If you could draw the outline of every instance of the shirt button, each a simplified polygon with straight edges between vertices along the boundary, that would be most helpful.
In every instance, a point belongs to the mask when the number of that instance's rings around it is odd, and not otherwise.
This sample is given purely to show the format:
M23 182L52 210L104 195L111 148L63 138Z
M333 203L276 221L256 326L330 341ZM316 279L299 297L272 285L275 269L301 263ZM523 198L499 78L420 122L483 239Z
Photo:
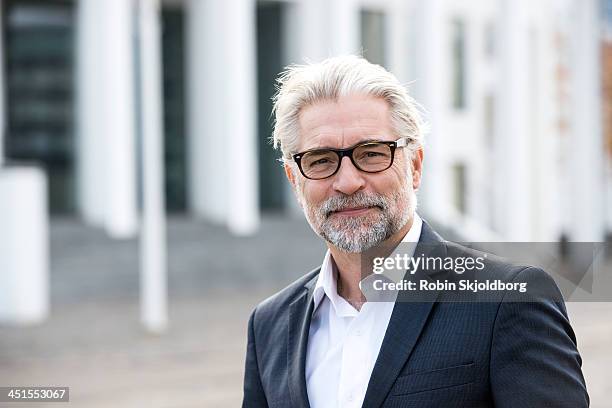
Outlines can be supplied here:
M357 331L356 329L354 333L355 335L356 336L360 336L362 335L362 331L361 329L357 329Z
M349 402L353 402L355 399L355 398L354 394L349 394L347 397L347 401Z

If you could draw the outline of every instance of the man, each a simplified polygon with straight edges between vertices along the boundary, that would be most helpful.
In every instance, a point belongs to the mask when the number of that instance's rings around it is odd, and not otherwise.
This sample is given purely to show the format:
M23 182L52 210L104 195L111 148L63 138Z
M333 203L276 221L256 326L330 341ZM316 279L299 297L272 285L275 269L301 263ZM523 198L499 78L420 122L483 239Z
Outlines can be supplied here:
M329 247L321 266L257 306L249 320L243 407L587 407L589 402L581 369L581 361L562 300L543 298L536 302L507 302L502 295L480 302L455 302L451 294L434 290L417 299L403 292L392 301L380 302L368 301L361 289L363 255L374 248L395 248L401 243L415 243L419 252L428 244L456 257L469 250L444 241L416 212L416 190L420 187L423 158L422 138L423 126L414 102L391 73L358 57L336 57L317 64L290 67L279 80L280 88L275 100L274 144L282 150L285 171L311 227ZM487 277L505 282L533 282L558 295L557 287L543 271L530 267L516 267L490 258L484 267ZM417 274L431 280L431 272L419 270Z

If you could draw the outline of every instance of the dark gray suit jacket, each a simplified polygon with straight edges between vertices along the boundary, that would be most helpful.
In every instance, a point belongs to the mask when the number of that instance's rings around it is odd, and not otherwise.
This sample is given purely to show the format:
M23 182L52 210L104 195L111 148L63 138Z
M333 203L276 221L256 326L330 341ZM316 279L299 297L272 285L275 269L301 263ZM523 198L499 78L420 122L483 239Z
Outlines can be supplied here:
M574 334L569 322L564 304L553 280L542 270L531 267L520 267L490 259L486 263L486 274L492 279L535 283L558 295L559 300L543 297L533 302L509 302L505 300L478 302L457 302L443 298L447 294L434 291L420 302L396 302L385 336L368 385L363 407L534 407L577 408L588 407L589 401ZM305 377L305 363L310 321L313 310L313 291L319 272L317 268L257 306L249 319L243 407L309 407ZM460 254L471 250L444 240L424 221L417 252L422 245L438 243L444 252Z

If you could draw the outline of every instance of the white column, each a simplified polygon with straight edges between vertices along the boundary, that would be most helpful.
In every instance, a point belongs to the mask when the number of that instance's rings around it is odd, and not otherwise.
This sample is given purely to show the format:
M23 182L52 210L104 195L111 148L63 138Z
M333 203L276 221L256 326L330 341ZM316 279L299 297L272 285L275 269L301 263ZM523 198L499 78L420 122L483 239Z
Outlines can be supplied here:
M289 2L284 4L282 9L281 28L281 54L283 58L282 64L283 68L290 64L302 64L306 62L305 56L309 54L307 43L306 32L301 28L305 23L304 18L305 4L301 2ZM283 182L285 209L285 214L291 217L299 218L303 218L303 212L295 196L292 188L290 182ZM313 45L310 49L310 55L323 55L321 47L317 50L316 46ZM280 158L281 154L279 150L277 154ZM317 60L322 58L314 58Z
M257 228L259 221L256 130L255 67L255 0L230 0L222 2L214 0L191 0L188 4L187 36L188 40L188 77L190 85L188 92L188 126L190 189L190 205L195 214L217 222L227 224L231 231L239 235L250 234Z
M395 0L388 5L387 14L388 27L387 31L388 63L389 69L395 74L402 83L406 83L414 78L409 78L409 59L416 57L409 55L409 33L408 28L412 20L409 21L409 3L405 0Z
M528 241L531 237L530 230L531 224L529 183L531 172L529 157L531 153L529 142L530 138L538 136L530 133L529 114L532 105L530 99L528 75L529 66L528 53L528 30L525 0L503 0L499 24L499 40L497 49L499 50L499 73L496 92L498 100L496 119L495 161L498 167L495 186L497 224L501 229L500 233L506 239L516 241Z
M167 272L164 195L163 126L161 52L159 21L160 17L159 0L140 0L139 5L140 72L141 96L140 101L142 128L142 164L143 188L141 242L140 262L141 290L141 319L148 331L161 332L166 329L168 320L167 301Z
M297 14L298 18L296 27L299 31L300 44L299 49L300 58L298 58L298 62L308 61L317 62L331 56L358 53L360 44L359 19L359 3L355 0L301 0L297 5ZM293 55L294 51L288 50Z
M5 160L4 146L6 134L6 128L7 124L6 120L5 97L6 90L5 81L4 64L0 64L0 69L0 169L3 165ZM4 32L4 27L3 23L4 21L2 4L0 2L0 55L4 61L5 60L4 45L4 40L3 36Z
M419 201L419 207L424 215L430 216L435 220L443 223L447 221L448 209L450 205L450 195L451 187L446 169L443 119L445 102L448 103L449 93L444 86L445 80L444 75L449 74L444 68L450 65L449 58L445 59L443 53L448 53L447 39L443 37L449 30L445 30L441 4L440 0L431 0L424 2L418 1L413 7L411 19L414 23L413 37L411 41L414 52L410 57L414 59L414 81L415 98L424 108L427 114L425 118L430 125L431 131L425 137L423 179L418 193Z
M327 27L327 2L324 0L301 0L298 5L299 11L298 13L300 22L298 26L299 30L300 45L299 49L300 55L298 62L302 63L306 61L318 62L324 59L328 56Z
M0 170L0 244L0 322L20 325L40 323L48 317L50 308L49 283L49 243L47 204L47 181L45 173L39 167L28 167L12 166Z
M558 153L560 148L559 141L560 137L556 120L558 116L558 95L556 91L555 58L555 49L550 45L555 33L556 18L550 18L555 12L549 1L543 1L531 8L533 14L533 36L530 40L530 53L529 60L534 69L529 87L536 96L530 99L534 105L530 112L532 127L530 140L531 162L533 166L531 172L531 188L532 226L533 240L549 242L557 240L560 235L559 221L562 215L559 203L564 199L558 187L559 178L564 177L558 172L559 158Z
M281 47L282 63L283 67L291 63L301 63L303 60L301 46L302 42L300 25L302 24L302 13L303 9L300 3L296 2L292 2L283 4L281 20Z
M131 0L110 0L102 2L97 0L80 0L78 4L78 35L77 54L78 78L77 173L80 211L87 222L104 227L112 237L122 238L135 236L137 226L135 130L133 43L133 4Z
M324 6L329 13L327 23L329 32L329 36L325 41L328 45L328 52L329 56L352 54L359 52L360 42L360 23L359 4L354 0L331 0Z
M188 106L187 124L188 134L187 143L188 147L189 197L189 205L192 212L197 216L219 223L225 223L227 216L227 199L226 192L229 187L225 178L230 164L230 153L234 148L232 139L237 135L228 136L225 117L229 115L224 104L227 83L235 79L226 76L226 70L231 67L226 66L223 59L224 47L224 38L236 35L230 28L224 25L224 2L215 0L188 0L187 7L186 35L187 43L187 88ZM245 68L239 75L245 75Z
M232 35L226 35L225 52L224 58L225 64L225 133L223 137L225 147L223 157L230 164L228 169L229 183L227 187L229 191L229 212L227 220L230 231L238 235L252 234L259 226L259 216L257 156L256 95L256 65L255 20L256 4L255 0L227 0L223 3L227 8L225 12L224 28Z
M296 2L294 3L286 3L282 9L283 11L281 22L282 25L281 30L282 40L281 44L282 50L281 54L283 57L282 65L284 67L292 63L304 63L304 55L302 47L303 41L301 30L300 28L303 23L303 4ZM284 193L285 211L288 216L297 217L303 217L302 209L297 201L291 186L289 182L283 182ZM280 151L277 153L280 158Z
M605 153L602 140L601 103L601 80L599 46L600 48L600 26L598 12L599 1L595 0L575 0L573 3L572 62L573 69L572 76L573 85L571 98L574 103L570 119L572 123L572 130L570 147L571 151L567 156L570 161L572 180L570 191L565 192L570 198L572 207L570 239L576 241L598 241L604 238L604 211L603 206L605 187L603 176L603 157Z
M91 225L104 226L106 215L106 192L105 169L106 165L104 119L103 113L104 105L103 101L104 93L103 49L104 27L100 22L104 15L103 7L104 3L97 0L79 0L77 5L78 9L77 20L77 102L76 165L77 188L79 212L85 221Z
M107 161L106 171L107 195L107 213L105 223L108 233L115 238L133 237L136 233L137 227L136 162L135 145L134 66L134 43L133 17L134 5L131 0L105 0L104 30L103 67L105 87L103 108L105 136L107 144L105 153Z

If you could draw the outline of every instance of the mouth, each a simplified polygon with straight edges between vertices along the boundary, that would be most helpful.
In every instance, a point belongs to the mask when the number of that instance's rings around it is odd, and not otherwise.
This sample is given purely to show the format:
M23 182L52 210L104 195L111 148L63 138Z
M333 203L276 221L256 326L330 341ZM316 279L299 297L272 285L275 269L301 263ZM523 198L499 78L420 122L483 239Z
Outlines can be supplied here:
M374 206L362 206L358 207L350 207L344 208L340 210L334 211L333 211L328 215L350 216L357 216L362 215L366 213L371 210L373 210L378 208L380 207Z

